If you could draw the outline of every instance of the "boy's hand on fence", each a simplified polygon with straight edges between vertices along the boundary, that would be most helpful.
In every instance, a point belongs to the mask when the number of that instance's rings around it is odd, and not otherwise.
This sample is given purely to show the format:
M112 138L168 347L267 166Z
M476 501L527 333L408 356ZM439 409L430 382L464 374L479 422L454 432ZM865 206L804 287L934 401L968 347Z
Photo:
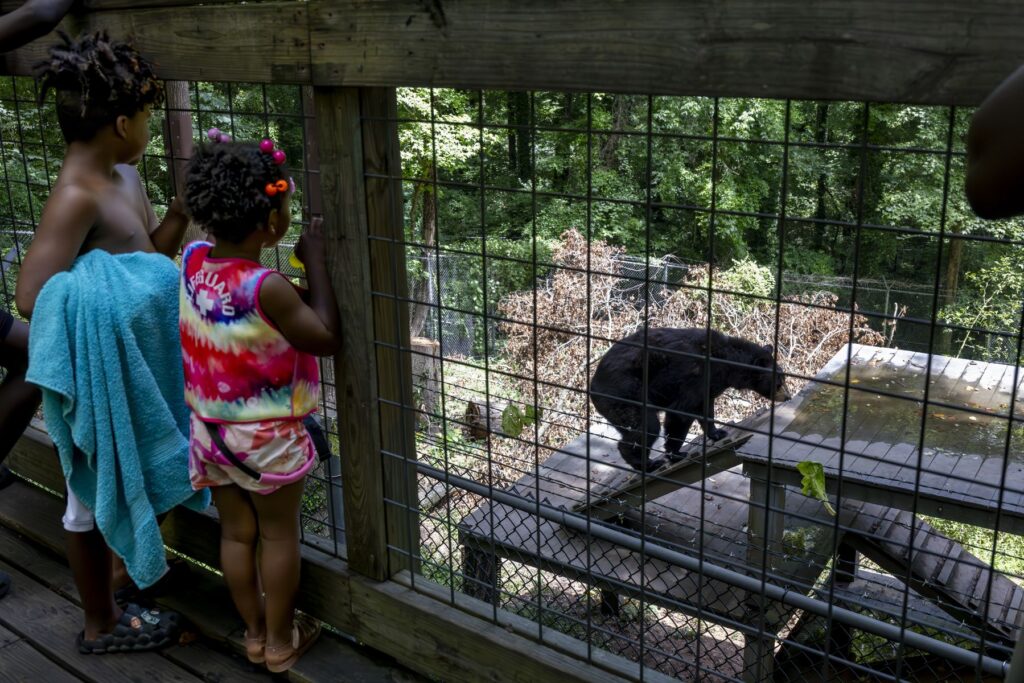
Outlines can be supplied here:
M313 262L326 263L326 253L321 216L313 217L308 227L301 235L295 248L295 254L298 259L307 266Z
M188 216L187 206L184 195L178 195L173 198L168 208L168 211L176 213L186 217Z

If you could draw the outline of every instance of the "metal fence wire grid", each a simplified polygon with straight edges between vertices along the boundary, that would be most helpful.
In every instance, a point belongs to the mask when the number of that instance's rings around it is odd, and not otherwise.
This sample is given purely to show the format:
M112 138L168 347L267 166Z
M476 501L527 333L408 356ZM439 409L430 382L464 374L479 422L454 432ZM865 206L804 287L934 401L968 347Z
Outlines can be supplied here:
M394 308L410 324L408 347L389 330L372 330L380 358L395 358L401 398L381 397L377 407L415 420L415 444L392 438L380 461L405 472L418 489L405 500L385 499L388 517L413 527L389 539L389 551L409 563L413 588L454 606L485 610L494 623L527 625L537 640L577 639L591 662L622 661L636 680L989 680L1004 676L1024 607L1024 491L1021 487L1022 223L978 221L962 199L967 109L860 103L503 91L398 89L398 116L362 121L386 125L399 142L402 166L393 173L366 172L366 181L383 181L403 206L401 237L367 236L406 255L376 282L407 273L407 283L371 293L376 306ZM141 170L156 205L166 206L180 179L181 164L206 129L215 125L239 139L271 136L287 150L299 187L295 234L321 204L311 91L302 87L229 83L172 83ZM10 311L18 268L62 156L51 103L36 107L34 82L11 77L0 82L0 222L2 294ZM335 457L310 476L302 517L305 543L345 556L341 470ZM639 421L628 427L650 448L651 472L632 468L619 452L625 434L595 408L611 397ZM715 400L709 376L745 377L764 372L785 381L791 399L777 403L735 387ZM607 390L590 390L595 370L614 343L633 349L636 363ZM766 365L753 355L715 356L712 341L717 332L746 340L779 360ZM339 441L332 365L325 362L321 410L335 452ZM663 328L688 329L690 346L666 348L657 341ZM267 253L268 262L299 281L284 244ZM706 435L699 424L712 417L725 434ZM654 397L666 393L693 398L686 406ZM672 368L692 369L683 382Z

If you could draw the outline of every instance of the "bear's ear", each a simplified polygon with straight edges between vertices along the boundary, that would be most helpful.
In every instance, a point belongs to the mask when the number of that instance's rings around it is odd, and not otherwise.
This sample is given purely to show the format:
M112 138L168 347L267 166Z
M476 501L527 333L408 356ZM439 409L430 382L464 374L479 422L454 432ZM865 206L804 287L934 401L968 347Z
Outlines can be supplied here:
M763 348L766 353L770 356L774 357L774 349L773 345L768 344L770 345L765 345Z

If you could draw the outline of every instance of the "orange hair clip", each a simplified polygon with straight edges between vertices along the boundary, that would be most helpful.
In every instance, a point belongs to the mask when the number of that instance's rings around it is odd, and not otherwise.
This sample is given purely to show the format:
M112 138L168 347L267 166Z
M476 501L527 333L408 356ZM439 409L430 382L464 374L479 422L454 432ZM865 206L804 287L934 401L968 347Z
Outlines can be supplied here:
M288 180L281 179L273 183L269 183L265 186L264 191L269 196L273 198L276 194L286 192L290 187Z

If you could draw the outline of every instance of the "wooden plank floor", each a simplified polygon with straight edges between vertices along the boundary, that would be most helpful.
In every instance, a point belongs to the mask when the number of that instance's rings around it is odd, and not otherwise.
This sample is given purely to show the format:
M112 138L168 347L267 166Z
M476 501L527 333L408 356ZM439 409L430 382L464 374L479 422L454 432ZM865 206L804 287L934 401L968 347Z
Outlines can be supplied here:
M81 609L70 571L63 558L63 533L60 527L62 500L28 484L17 482L0 492L0 568L14 577L13 591L0 601L0 682L85 680L106 683L110 681L233 681L251 682L281 680L309 683L324 681L417 683L426 679L395 664L393 660L326 632L290 673L275 676L244 659L240 625L221 577L195 566L184 590L160 599L159 604L179 611L189 623L187 641L156 653L98 656L81 656L73 644L81 625Z

